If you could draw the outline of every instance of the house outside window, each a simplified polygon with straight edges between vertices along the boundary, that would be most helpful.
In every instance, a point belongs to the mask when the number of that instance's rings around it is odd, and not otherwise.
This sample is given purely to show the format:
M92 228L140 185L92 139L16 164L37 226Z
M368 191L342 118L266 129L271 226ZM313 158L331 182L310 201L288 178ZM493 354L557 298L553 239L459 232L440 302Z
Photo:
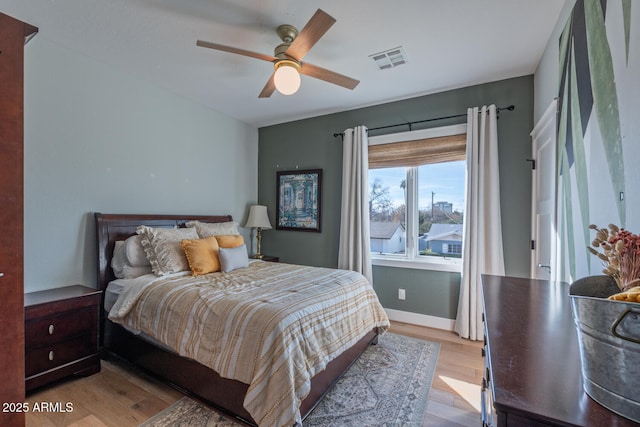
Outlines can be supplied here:
M400 223L396 222L384 222L370 221L370 234L371 252L382 254L398 254L405 253L406 248L405 247L406 235L404 226Z
M431 225L430 230L426 239L425 252L428 252L434 255L460 257L462 252L462 224L456 224L446 223L442 224L439 223Z
M464 198L466 124L368 138L369 140L369 203L372 261L374 265L383 265L446 271L460 271L461 265ZM410 145L418 148L417 154L413 154Z

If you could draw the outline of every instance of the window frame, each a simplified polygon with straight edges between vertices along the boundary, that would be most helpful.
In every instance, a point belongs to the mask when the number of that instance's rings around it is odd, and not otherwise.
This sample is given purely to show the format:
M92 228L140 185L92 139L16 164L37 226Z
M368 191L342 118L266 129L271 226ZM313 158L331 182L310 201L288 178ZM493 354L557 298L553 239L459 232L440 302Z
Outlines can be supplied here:
M407 178L406 223L406 239L405 244L406 250L404 255L371 253L372 265L381 266L451 272L462 272L462 258L455 258L419 255L419 251L417 239L418 235L418 212L416 204L418 200L417 172L418 166L407 166ZM409 141L417 139L425 139L462 134L467 132L467 123L457 125L443 126L413 131L389 134L369 137L368 145L388 144Z

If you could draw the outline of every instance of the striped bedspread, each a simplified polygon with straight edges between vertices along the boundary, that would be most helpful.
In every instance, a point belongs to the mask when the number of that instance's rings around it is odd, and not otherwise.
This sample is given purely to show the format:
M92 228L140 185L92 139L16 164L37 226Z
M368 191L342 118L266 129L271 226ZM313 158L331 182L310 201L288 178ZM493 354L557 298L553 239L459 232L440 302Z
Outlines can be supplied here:
M183 356L191 358L213 369L223 377L234 379L250 385L243 405L260 426L291 426L300 421L299 405L309 392L311 377L325 368L326 364L353 345L375 326L385 330L389 327L388 319L371 286L362 275L350 271L257 261L247 267L227 273L216 273L195 277L181 273L162 278L147 275L135 280L126 287L109 314L111 320L151 335Z

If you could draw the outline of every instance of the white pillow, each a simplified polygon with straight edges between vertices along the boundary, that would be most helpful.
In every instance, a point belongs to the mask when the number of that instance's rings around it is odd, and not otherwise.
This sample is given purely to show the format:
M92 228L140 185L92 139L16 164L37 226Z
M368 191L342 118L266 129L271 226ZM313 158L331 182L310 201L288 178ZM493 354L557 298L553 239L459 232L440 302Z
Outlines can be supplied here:
M135 235L128 238L125 242L125 249L126 259L129 264L134 267L143 267L150 266L150 262L146 256L142 243L141 243L143 236L139 235Z
M115 243L113 255L111 261L111 266L113 270L114 274L117 278L123 278L123 267L127 264L125 251L124 250L124 241L116 241Z
M152 272L151 266L147 261L147 265L143 266L134 266L129 263L126 254L126 241L116 241L115 244L114 251L111 262L111 266L116 277L120 279L129 279L138 277Z
M219 248L219 256L221 268L221 271L225 272L229 272L239 268L248 267L248 255L246 245L242 243L242 245L232 248Z
M194 228L154 228L142 225L137 228L136 233L142 236L141 242L147 258L150 262L153 273L158 276L163 276L172 273L183 271L190 271L189 265L185 254L181 245L181 241L185 239L190 240L197 240L198 236Z
M193 228L197 231L198 236L201 238L205 238L213 236L226 235L239 235L238 227L237 223L232 221L219 223L206 223L202 222L195 220L197 221L190 221L185 223L186 227Z

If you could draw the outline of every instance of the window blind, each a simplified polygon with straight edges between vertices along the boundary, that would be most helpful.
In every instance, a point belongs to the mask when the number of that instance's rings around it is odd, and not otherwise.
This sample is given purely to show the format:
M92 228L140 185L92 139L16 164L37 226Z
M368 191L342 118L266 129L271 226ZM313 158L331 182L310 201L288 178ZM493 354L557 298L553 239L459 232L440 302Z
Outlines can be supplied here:
M437 163L461 160L465 160L466 156L466 133L446 136L420 139L408 141L373 145L368 146L369 154L369 169L393 167L411 167Z

